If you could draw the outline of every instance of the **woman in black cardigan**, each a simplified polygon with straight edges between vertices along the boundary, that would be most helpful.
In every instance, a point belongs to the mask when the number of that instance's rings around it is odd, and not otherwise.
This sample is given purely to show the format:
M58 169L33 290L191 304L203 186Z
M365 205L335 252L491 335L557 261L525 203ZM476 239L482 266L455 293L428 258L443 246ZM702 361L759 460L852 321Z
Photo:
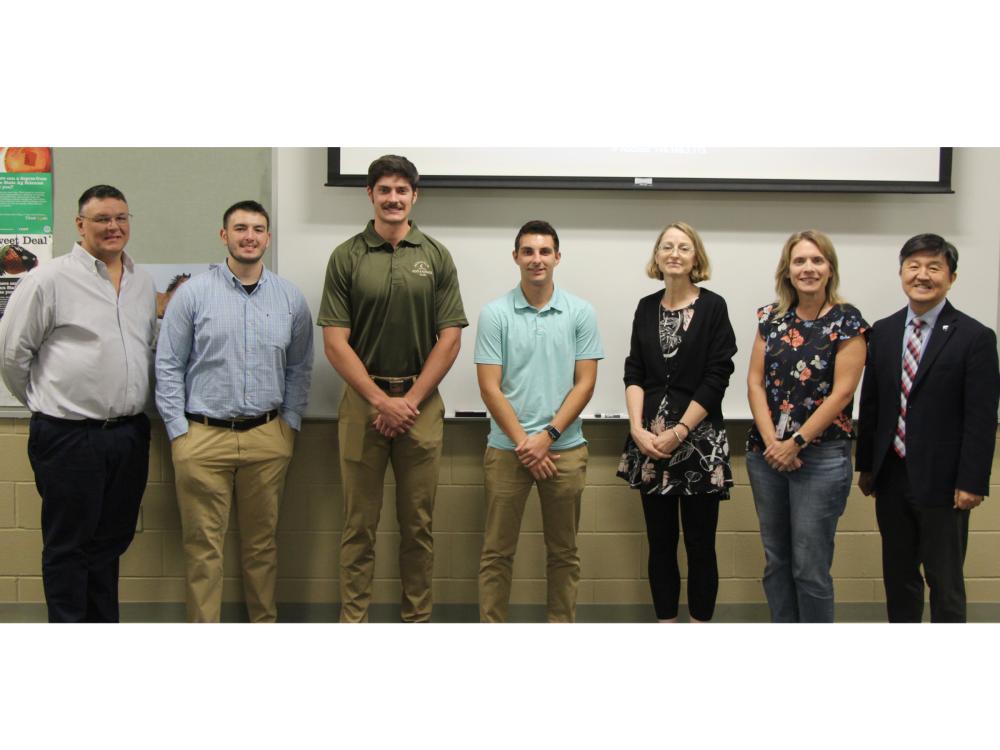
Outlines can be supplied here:
M735 339L724 298L695 284L709 278L710 266L701 238L689 224L675 223L661 231L646 269L648 276L664 281L665 289L640 300L634 316L630 352L625 362L626 401L631 430L617 473L640 491L650 547L648 573L657 619L662 622L676 622L680 589L677 547L681 521L688 562L688 603L691 621L709 621L713 615L718 586L715 538L720 500L728 499L732 480L728 443L720 404L734 369Z

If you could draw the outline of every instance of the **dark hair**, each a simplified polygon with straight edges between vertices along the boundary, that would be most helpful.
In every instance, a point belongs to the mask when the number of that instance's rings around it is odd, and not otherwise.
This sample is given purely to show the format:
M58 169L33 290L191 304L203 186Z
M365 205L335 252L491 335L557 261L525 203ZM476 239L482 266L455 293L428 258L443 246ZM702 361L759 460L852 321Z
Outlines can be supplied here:
M383 155L371 163L369 167L366 184L369 189L373 188L381 178L391 175L402 177L409 182L411 189L416 190L419 182L419 175L415 166L405 156L391 155Z
M265 216L267 228L269 229L269 215L265 208L258 202L251 200L245 200L236 203L231 206L224 212L223 219L223 230L227 227L229 217L235 212L240 210Z
M557 232L551 224L546 221L537 219L526 222L520 229L515 239L514 246L514 252L518 251L520 244L520 239L527 234L537 234L553 237L555 251L559 252L559 240Z
M939 235L930 233L924 233L910 238L901 249L899 256L900 268L907 257L919 252L928 251L936 255L943 255L952 274L957 273L958 257L958 252L956 248Z
M174 292L180 285L191 277L191 273L181 273L172 278L165 291L168 293Z
M82 210L84 205L93 199L105 199L110 198L120 200L127 204L127 200L122 192L113 186L101 184L90 187L80 196L78 203L78 215Z

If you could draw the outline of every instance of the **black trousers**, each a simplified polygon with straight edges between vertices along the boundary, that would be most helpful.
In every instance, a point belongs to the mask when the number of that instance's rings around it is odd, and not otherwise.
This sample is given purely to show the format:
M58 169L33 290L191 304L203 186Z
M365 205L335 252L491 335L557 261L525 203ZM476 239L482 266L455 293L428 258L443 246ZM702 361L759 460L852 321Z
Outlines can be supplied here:
M888 618L890 622L920 622L923 614L925 578L930 592L931 622L966 622L966 599L963 570L968 538L969 511L956 509L950 506L929 506L916 504L913 500L904 461L891 451L876 481L876 514L882 541L882 554Z
M708 621L713 617L718 589L718 568L715 547L715 538L720 502L717 496L707 495L683 496L641 494L649 547L648 574L656 617L661 620L677 618L681 584L677 555L680 527L682 523L688 566L688 583L687 596L690 615L697 620Z
M119 618L118 597L119 559L132 541L148 473L150 423L144 414L107 427L94 423L76 423L35 414L30 421L28 453L42 501L42 575L50 622L117 622Z

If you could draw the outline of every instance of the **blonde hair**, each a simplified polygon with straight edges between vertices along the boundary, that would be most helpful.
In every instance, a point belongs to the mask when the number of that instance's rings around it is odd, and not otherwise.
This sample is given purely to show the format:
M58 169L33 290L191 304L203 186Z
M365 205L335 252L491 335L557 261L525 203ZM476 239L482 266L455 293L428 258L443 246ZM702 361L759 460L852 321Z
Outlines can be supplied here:
M792 250L800 242L806 240L814 244L829 264L831 272L825 289L825 301L833 306L845 303L838 293L839 281L839 273L837 256L833 243L827 235L817 230L810 229L793 233L784 244L775 274L775 288L777 296L777 304L773 313L777 317L781 317L798 303L798 295L789 277Z
M689 276L691 282L696 283L710 279L710 263L701 238L694 228L683 222L676 222L668 225L661 231L654 244L651 257L646 266L645 270L648 277L662 281L664 277L656 262L656 253L664 234L672 228L677 229L689 237L694 247L695 253L695 260Z

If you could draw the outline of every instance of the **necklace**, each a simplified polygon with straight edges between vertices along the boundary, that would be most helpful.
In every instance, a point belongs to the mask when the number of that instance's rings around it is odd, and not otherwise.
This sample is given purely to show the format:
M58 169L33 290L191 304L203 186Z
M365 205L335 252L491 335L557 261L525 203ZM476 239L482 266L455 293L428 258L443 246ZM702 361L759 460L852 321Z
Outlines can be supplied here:
M828 301L828 300L825 296L819 307L816 314L811 321L807 321L809 320L804 315L800 315L800 311L798 305L796 305L795 312L796 316L800 318L805 322L812 322L813 323L821 317L826 306Z

